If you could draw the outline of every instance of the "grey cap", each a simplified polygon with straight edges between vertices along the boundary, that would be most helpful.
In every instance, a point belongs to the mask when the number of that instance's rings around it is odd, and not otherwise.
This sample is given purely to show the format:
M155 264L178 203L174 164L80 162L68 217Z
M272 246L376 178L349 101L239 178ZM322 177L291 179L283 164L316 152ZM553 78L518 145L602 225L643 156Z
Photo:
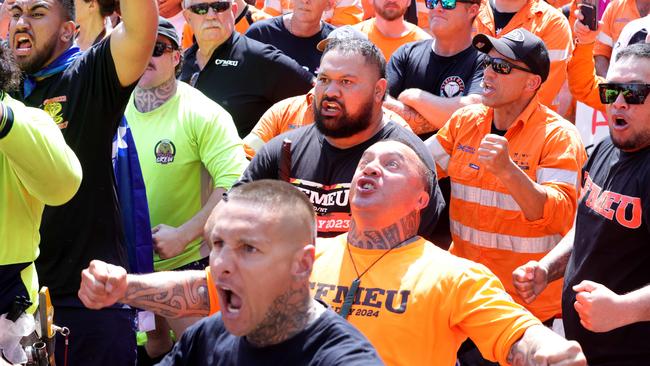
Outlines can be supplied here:
M157 34L169 38L176 47L176 48L180 48L180 40L177 32L173 24L163 17L159 16L158 19L158 25Z
M316 47L319 51L323 52L331 39L361 39L368 40L367 35L363 33L349 25L345 25L337 28L331 32L329 34L326 39L321 40Z

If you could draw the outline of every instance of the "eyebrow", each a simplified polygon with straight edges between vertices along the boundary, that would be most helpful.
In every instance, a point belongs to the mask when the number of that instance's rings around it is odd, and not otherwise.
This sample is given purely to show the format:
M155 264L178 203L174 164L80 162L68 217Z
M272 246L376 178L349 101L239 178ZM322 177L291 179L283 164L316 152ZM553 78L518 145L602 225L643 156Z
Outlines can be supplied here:
M43 8L47 10L50 10L49 4L48 4L44 2L40 2L31 6L31 8L29 8L29 11L32 12L40 8ZM10 10L15 10L15 9L23 11L22 7L19 6L18 3L14 3L11 8Z

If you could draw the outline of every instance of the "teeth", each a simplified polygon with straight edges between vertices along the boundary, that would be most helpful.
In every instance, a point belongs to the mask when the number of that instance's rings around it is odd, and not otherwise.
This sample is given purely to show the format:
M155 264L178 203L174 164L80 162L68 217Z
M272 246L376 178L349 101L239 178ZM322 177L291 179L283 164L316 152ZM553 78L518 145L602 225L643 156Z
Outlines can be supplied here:
M236 314L238 314L240 310L241 309L237 309L233 307L230 305L228 305L227 308L228 312Z
M363 185L362 188L366 189L370 189L374 187L371 183L367 183Z

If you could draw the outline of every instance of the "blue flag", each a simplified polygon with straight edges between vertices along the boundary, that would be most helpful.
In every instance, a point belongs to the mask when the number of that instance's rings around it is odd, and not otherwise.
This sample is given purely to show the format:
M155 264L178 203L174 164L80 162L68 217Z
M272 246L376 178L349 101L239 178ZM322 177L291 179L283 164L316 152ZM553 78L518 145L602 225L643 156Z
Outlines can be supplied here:
M130 269L131 273L146 273L153 272L153 249L151 227L145 187L135 143L131 131L125 118L123 117L113 141L113 165L117 186L117 191L125 233Z

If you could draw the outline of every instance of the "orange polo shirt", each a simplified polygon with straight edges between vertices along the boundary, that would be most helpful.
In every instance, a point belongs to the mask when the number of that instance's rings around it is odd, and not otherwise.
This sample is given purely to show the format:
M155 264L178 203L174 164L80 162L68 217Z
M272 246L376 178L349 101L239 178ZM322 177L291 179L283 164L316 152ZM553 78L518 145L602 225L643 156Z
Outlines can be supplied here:
M542 218L534 221L527 220L509 190L496 176L482 168L477 153L482 138L491 132L493 109L480 104L469 106L457 111L436 135L431 147L438 169L438 177L449 176L451 181L450 222L453 243L450 249L452 253L485 265L497 275L510 295L540 319L546 320L560 313L562 281L552 283L535 302L527 306L516 293L512 280L512 271L531 260L539 260L554 247L572 226L577 206L577 193L581 169L586 158L585 150L578 131L575 126L541 104L535 97L517 118L504 136L507 140L510 157L529 178L543 187L547 195Z
M612 49L626 24L633 20L641 17L637 7L636 0L612 0L608 5L604 12L601 20L603 24L598 35L594 49L594 55L606 56L608 59L611 55Z
M375 25L375 18L372 18L355 25L354 27L363 33L367 35L369 40L375 44L382 52L387 62L395 51L401 46L407 43L425 39L429 39L432 37L417 26L407 22L406 23L409 29L408 33L401 37L397 38L386 37Z
M567 65L572 49L572 39L571 28L566 18L561 12L542 0L531 0L521 9L515 15L499 34L495 33L494 17L488 1L484 0L474 24L476 34L483 33L495 37L504 35L517 28L524 28L541 38L546 45L551 63L548 78L542 85L538 93L541 103L556 110L560 102L556 98L567 77Z

